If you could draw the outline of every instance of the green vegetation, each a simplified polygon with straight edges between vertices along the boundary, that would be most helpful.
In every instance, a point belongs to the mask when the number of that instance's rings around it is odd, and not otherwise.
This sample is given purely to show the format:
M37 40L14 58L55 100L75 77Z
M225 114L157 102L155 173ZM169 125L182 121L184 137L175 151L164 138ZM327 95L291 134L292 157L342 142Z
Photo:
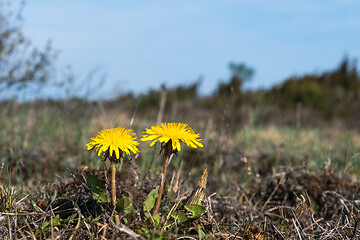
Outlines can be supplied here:
M1 215L6 217L0 228L2 236L33 236L37 239L60 236L64 237L95 238L118 236L150 239L158 237L192 236L204 238L229 238L238 235L245 239L278 238L282 236L289 238L297 236L297 230L309 228L301 234L315 238L319 234L327 235L343 217L348 217L349 224L332 236L341 236L359 232L354 228L356 208L349 202L358 200L360 169L358 161L360 135L357 131L343 128L315 127L292 127L260 124L264 105L259 104L245 124L232 122L225 109L221 113L226 119L218 119L218 115L204 107L195 109L203 114L183 114L178 110L177 114L188 121L202 135L204 148L193 150L185 148L176 155L169 166L164 192L165 197L161 203L162 220L153 218L147 213L153 210L158 190L151 190L159 184L159 175L162 171L163 161L144 143L140 144L141 154L131 161L124 161L121 171L117 171L117 210L120 218L120 228L115 228L111 221L110 179L111 169L110 165L86 151L85 145L100 129L117 126L129 126L135 102L126 106L108 102L95 103L74 99L60 102L38 101L29 103L3 102L1 109L2 126L0 132L2 160L1 189ZM206 167L210 173L203 203L206 213L185 206L189 193L184 188L192 188ZM139 135L155 121L156 114L141 110L141 102L131 127ZM183 109L189 101L179 101L177 109ZM164 111L164 119L172 119L172 112ZM350 209L345 215L339 213L344 206ZM293 224L292 218L297 219L300 223ZM326 231L315 225L316 221ZM197 218L187 219L195 214Z
M15 100L1 100L0 105L0 239L115 239L119 238L156 239L358 239L360 235L358 224L358 214L360 195L360 169L359 96L360 78L355 64L346 57L335 70L324 73L293 77L269 90L244 91L244 82L251 80L254 70L242 63L228 65L232 75L228 81L221 81L211 96L199 96L198 91L201 81L169 89L164 85L161 90L152 89L140 96L127 92L114 100L91 101L80 98L57 100L38 100L20 103ZM0 76L0 91L36 84L49 80L50 48L30 59L21 58L15 64L8 60L17 59L12 50L22 46L21 32L16 23L14 29L9 21L4 21L0 34L7 33L1 38L0 63L4 68ZM87 151L86 144L102 129L129 127L140 137L147 128L161 132L154 122L187 122L198 132L201 139L192 140L196 134L192 132L185 138L183 131L171 129L170 143L148 130L146 140L160 140L151 150L147 143L140 142L139 151L132 151L135 156L123 155L121 147L116 158L106 149L101 149L105 156L99 157ZM190 147L205 146L197 149L179 147L180 140ZM100 142L94 141L87 149L95 147ZM8 19L0 13L0 19ZM179 133L183 138L176 138Z
M292 77L280 85L273 88L267 93L267 97L274 100L282 109L295 109L297 104L302 104L303 106L319 112L327 119L337 118L344 119L350 119L354 120L359 117L354 112L359 104L360 78L356 65L356 61L351 61L347 58L344 58L338 68L334 70L320 74L309 74L299 77Z
M140 96L125 93L114 100L92 101L76 98L57 101L51 100L39 100L22 103L13 100L1 101L0 116L2 120L0 131L1 174L0 233L2 237L12 237L40 239L61 237L66 238L94 238L129 237L147 239L159 238L169 239L183 236L210 239L234 238L247 239L284 239L297 237L325 239L360 236L356 226L357 207L360 189L359 141L360 135L354 122L357 112L351 112L340 105L353 100L349 106L356 108L357 97L352 86L347 93L347 88L334 84L341 93L330 109L321 103L324 91L336 91L320 81L326 74L326 79L335 79L341 71L337 70L315 77L307 77L285 81L281 88L275 87L268 91L243 91L237 76L231 78L228 83L222 81L212 96L199 96L198 89L200 82L187 86L179 86L172 89L152 90ZM168 167L158 215L153 214L158 196L159 176L163 170L164 161L158 157L159 145L153 149L143 143L139 144L140 154L133 159L125 158L122 165L108 163L86 151L85 144L101 129L117 127L130 127L139 136L160 117L165 122L187 122L201 135L204 147L194 150L185 148L176 154ZM205 169L209 172L206 188L200 188L195 183ZM343 71L344 76L353 76L351 81L359 81L354 69ZM277 100L282 88L290 90L284 90L283 101ZM111 171L115 174L116 186L111 184ZM292 98L290 84L294 90L294 94L301 97ZM116 194L116 204L110 198ZM162 98L164 109L160 107Z

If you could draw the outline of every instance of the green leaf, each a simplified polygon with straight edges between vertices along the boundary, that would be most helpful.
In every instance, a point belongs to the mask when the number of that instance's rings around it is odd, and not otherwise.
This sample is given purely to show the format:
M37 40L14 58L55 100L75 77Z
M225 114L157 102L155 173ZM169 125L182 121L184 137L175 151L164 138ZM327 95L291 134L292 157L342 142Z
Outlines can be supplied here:
M91 219L91 221L92 223L97 224L99 221L101 217L101 215L93 219Z
M136 211L131 202L131 199L129 197L125 196L121 198L117 201L116 207L116 211L121 215L125 215L131 212L135 212Z
M97 224L99 221L101 217L101 215L97 216L99 217L94 218L91 216L90 216L86 218L85 217L85 222L88 223L92 223Z
M51 224L51 220L47 221L46 221L42 224L41 229L42 230L46 232L46 231L50 230ZM52 219L53 223L53 227L61 225L60 221L60 217L61 216L57 215Z
M150 213L154 206L157 198L158 196L158 187L154 189L148 194L148 195L145 201L144 200L143 210L146 217L150 217L151 214Z
M94 175L88 175L87 180L87 185L93 192L93 198L102 202L109 203L111 202L110 194L108 190L106 188L104 183Z
M51 198L51 202L54 202L57 196L57 191L56 189L52 197Z
M102 181L95 176L90 174L90 175L87 176L87 186L94 192L99 193L104 191L105 189L106 191L105 185Z
M191 205L186 205L184 206L185 208L188 212L186 213L182 211L176 211L171 215L178 223L197 218L204 214L206 212L205 208L200 205L194 204L189 204Z
M66 224L75 219L75 218L78 214L79 213L75 213L73 214L65 219L64 221L63 219L64 224L65 222Z
M204 207L200 205L194 204L189 204L191 205L186 205L184 206L185 208L190 214L188 214L188 217L191 218L195 218L199 217L205 213L206 211Z
M180 211L176 211L171 214L171 215L175 220L175 221L179 223L180 222L187 220L188 218L184 212Z
M57 226L61 225L60 220L60 215L56 215L54 219L53 217L53 226Z
M31 199L31 203L33 207L36 212L40 212L41 210L40 211L39 207L37 207L36 203L32 200Z
M152 217L157 227L160 223L161 221L161 220L159 215L156 215L152 216Z
M44 230L50 225L50 221L46 221L42 224L41 229Z

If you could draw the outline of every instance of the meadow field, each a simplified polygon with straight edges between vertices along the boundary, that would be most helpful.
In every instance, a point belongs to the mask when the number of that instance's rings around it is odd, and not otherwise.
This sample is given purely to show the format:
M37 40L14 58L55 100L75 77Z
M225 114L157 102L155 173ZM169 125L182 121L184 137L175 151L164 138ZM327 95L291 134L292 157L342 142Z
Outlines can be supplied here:
M194 101L177 101L159 111L159 102L149 107L149 98L138 101L128 100L124 97L115 101L89 101L81 99L71 99L59 101L41 100L25 103L6 101L0 102L0 157L1 161L0 190L0 239L360 239L358 209L360 202L360 153L360 132L355 128L349 128L336 122L320 124L306 124L296 116L289 122L264 121L265 113L272 111L260 105L237 108L236 104L224 108L201 107ZM166 175L165 186L158 219L151 215L164 162L159 143L152 147L149 142L140 142L138 155L132 154L116 165L116 193L118 201L115 207L110 200L110 164L92 151L87 151L86 144L102 129L121 127L131 128L139 139L145 130L156 124L162 122L188 123L201 138L204 147L193 149L184 144L171 161ZM192 209L185 204L196 190L204 191L205 195ZM113 217L118 214L121 223L116 225ZM203 174L206 168L209 175Z
M357 58L359 37L358 28L359 24L355 1L334 1L323 7L317 3L292 5L247 1L233 1L211 4L192 1L172 1L141 4L135 1L123 4L118 1L68 5L58 2L0 0L0 240L27 239L112 239L260 239L360 239L359 217L360 193L360 73ZM356 54L352 57L345 54L337 66L324 70L342 52ZM228 59L229 76L220 68ZM242 59L254 63L259 70L252 83L256 70ZM64 52L64 59L56 60Z

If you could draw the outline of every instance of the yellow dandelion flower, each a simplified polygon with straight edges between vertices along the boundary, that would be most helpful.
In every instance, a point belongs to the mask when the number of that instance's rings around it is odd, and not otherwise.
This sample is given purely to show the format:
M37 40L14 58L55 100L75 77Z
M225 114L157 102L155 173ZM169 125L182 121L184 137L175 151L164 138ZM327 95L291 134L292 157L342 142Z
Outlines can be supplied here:
M132 130L123 128L113 128L111 129L107 129L101 130L97 136L91 138L91 142L86 145L88 150L93 150L95 147L99 157L104 151L106 153L108 150L108 156L114 158L113 152L115 152L116 159L120 159L123 151L130 156L130 151L136 154L140 152L136 145L140 144L136 141L136 134Z
M181 150L180 141L184 142L188 146L194 148L203 147L202 143L202 139L199 138L199 134L194 133L194 132L188 124L184 123L161 123L161 127L157 125L145 130L143 137L139 140L143 141L147 141L151 140L152 142L149 146L153 146L157 141L167 143L171 140L172 145L172 149L180 151Z

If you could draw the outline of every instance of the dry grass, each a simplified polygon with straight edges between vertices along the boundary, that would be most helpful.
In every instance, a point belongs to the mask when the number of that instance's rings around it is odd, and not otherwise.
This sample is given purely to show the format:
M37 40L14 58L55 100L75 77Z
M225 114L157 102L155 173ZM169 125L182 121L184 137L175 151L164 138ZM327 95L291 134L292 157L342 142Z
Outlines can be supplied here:
M161 208L164 219L179 199L190 193L204 169L208 167L209 175L205 202L207 213L196 220L166 228L153 226L143 215L142 208L144 200L151 190L158 185L158 176L162 167L161 158L144 144L140 145L141 153L131 164L125 163L119 176L118 197L129 196L137 213L123 218L120 226L115 226L111 220L112 212L106 205L94 202L92 192L87 185L87 174L94 174L107 185L109 176L103 162L85 150L85 145L99 129L117 126L129 126L132 114L129 109L99 104L69 101L61 104L43 103L24 105L12 103L1 107L0 148L2 168L0 176L0 238L7 239L21 238L26 239L101 239L132 238L149 239L161 236L166 239L182 238L211 239L359 239L358 212L360 187L357 182L360 176L359 154L360 150L360 133L338 128L297 128L271 126L256 126L250 123L244 126L217 124L216 117L210 114L183 116L204 139L205 148L195 151L187 149L175 156L169 167L169 172L179 173L181 162L182 166L177 183L177 194L168 194ZM143 112L135 116L132 128L139 134L156 121L156 113ZM165 114L163 119L172 121L171 114ZM170 173L166 182L171 183Z

